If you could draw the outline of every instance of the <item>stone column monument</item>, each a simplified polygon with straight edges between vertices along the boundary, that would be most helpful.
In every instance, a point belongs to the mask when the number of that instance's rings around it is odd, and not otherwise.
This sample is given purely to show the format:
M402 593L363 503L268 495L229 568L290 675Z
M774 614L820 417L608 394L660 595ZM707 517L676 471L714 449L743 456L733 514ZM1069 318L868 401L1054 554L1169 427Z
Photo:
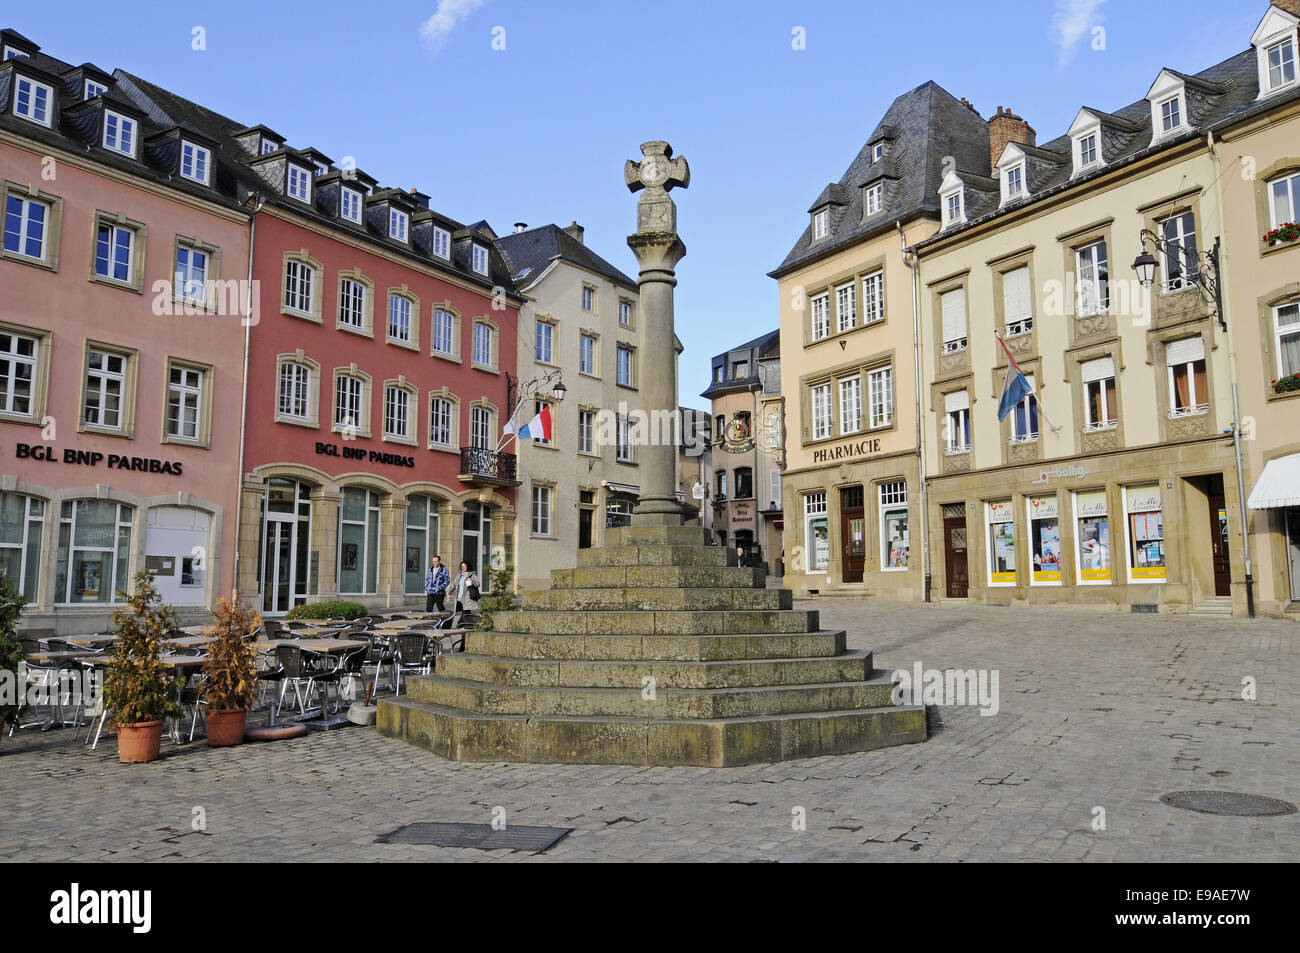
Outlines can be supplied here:
M644 158L639 163L628 160L625 165L625 180L631 192L644 191L638 202L637 232L627 240L639 263L640 320L644 322L645 344L640 364L638 386L650 426L643 428L650 442L639 449L642 476L640 497L631 523L640 526L681 526L684 510L676 498L677 425L677 365L674 344L674 309L675 267L687 251L676 230L676 206L669 193L673 187L689 187L689 168L684 157L673 157L672 147L665 141L650 141L640 145ZM673 421L670 433L661 423Z

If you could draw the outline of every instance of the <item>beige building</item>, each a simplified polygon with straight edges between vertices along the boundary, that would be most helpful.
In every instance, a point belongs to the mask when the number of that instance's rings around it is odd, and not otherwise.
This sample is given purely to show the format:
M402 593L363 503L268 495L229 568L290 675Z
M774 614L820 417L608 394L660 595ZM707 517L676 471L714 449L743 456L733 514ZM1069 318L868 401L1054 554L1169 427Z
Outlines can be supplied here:
M1024 120L999 110L985 163L950 168L940 188L942 231L919 247L926 450L935 587L940 595L991 604L1081 603L1144 611L1213 611L1245 615L1248 607L1242 501L1234 443L1233 380L1261 380L1261 359L1276 367L1275 335L1259 333L1296 294L1278 253L1262 249L1259 240L1228 235L1223 257L1233 304L1221 320L1205 276L1227 217L1244 237L1269 215L1248 186L1236 203L1220 195L1223 155L1239 156L1238 147L1211 148L1206 135L1256 113L1270 52L1261 45L1194 76L1160 69L1145 97L1112 113L1085 107L1065 134L1041 146ZM1000 409L1009 364L1000 337L1035 392ZM1271 142L1277 157L1266 173L1273 182L1295 166L1294 133ZM1270 549L1270 600L1276 604L1285 553L1280 530ZM1146 250L1154 257L1155 280L1148 291L1138 280L1136 257ZM1279 423L1272 451L1255 448L1254 455L1291 453ZM1286 399L1259 397L1260 419ZM1249 317L1253 349L1234 339ZM1248 254L1255 259L1249 279L1234 270Z
M988 129L978 114L932 82L897 98L842 178L824 189L808 211L808 225L784 261L771 275L779 280L781 373L786 437L782 491L785 585L799 595L835 593L902 599L924 599L926 588L922 496L918 451L913 272L902 252L938 231L940 215L939 190L944 158L955 150L960 167L988 166Z
M640 491L633 414L641 408L638 393L643 330L637 313L637 282L584 245L583 229L575 223L565 228L549 225L529 230L522 226L496 240L526 301L521 313L516 402L523 400L517 419L524 425L548 403L553 415L552 440L519 440L516 452L519 458L518 527L514 557L520 587L537 590L550 584L550 569L575 567L579 549L601 545L606 528L627 524ZM562 379L566 389L563 401L556 400L555 385Z

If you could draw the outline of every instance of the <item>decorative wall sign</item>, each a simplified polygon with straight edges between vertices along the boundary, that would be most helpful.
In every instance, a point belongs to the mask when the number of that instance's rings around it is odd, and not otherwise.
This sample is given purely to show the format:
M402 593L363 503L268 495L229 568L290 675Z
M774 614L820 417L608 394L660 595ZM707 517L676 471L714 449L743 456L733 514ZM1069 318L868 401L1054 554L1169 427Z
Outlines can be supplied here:
M725 427L721 447L725 452L735 454L745 453L755 449L756 443L752 430L749 413L737 413L730 418Z

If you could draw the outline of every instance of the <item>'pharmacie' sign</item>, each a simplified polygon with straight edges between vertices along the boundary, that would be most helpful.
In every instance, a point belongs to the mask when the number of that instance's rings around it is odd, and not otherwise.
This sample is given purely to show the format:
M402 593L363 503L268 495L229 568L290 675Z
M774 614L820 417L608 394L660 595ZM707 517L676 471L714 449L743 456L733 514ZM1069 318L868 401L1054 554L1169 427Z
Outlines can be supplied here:
M346 446L341 447L337 444L321 442L316 442L315 447L316 454L337 457L349 460L365 460L369 462L412 468L416 467L414 457L405 456L358 447Z
M108 468L140 472L181 475L183 470L183 462L166 460L68 448L63 450L61 456L51 446L16 443L15 455L17 459L41 460L50 463L58 463L95 467L106 461Z
M815 450L813 454L813 463L824 463L864 457L879 452L881 447L881 439L868 439Z

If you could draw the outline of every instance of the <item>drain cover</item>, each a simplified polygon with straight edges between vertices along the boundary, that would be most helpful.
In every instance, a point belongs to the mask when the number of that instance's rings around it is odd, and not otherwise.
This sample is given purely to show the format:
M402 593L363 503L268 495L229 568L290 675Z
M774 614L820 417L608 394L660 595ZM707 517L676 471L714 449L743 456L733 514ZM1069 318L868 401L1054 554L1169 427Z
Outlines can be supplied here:
M1161 802L1172 807L1208 814L1234 816L1265 816L1284 815L1296 813L1296 807L1288 802L1258 795L1229 792L1207 791L1189 791L1165 794L1160 797Z
M457 823L413 823L376 838L376 843L425 845L448 847L464 847L484 849L529 850L543 853L573 830L568 828L525 826L513 826L497 831L489 825Z

